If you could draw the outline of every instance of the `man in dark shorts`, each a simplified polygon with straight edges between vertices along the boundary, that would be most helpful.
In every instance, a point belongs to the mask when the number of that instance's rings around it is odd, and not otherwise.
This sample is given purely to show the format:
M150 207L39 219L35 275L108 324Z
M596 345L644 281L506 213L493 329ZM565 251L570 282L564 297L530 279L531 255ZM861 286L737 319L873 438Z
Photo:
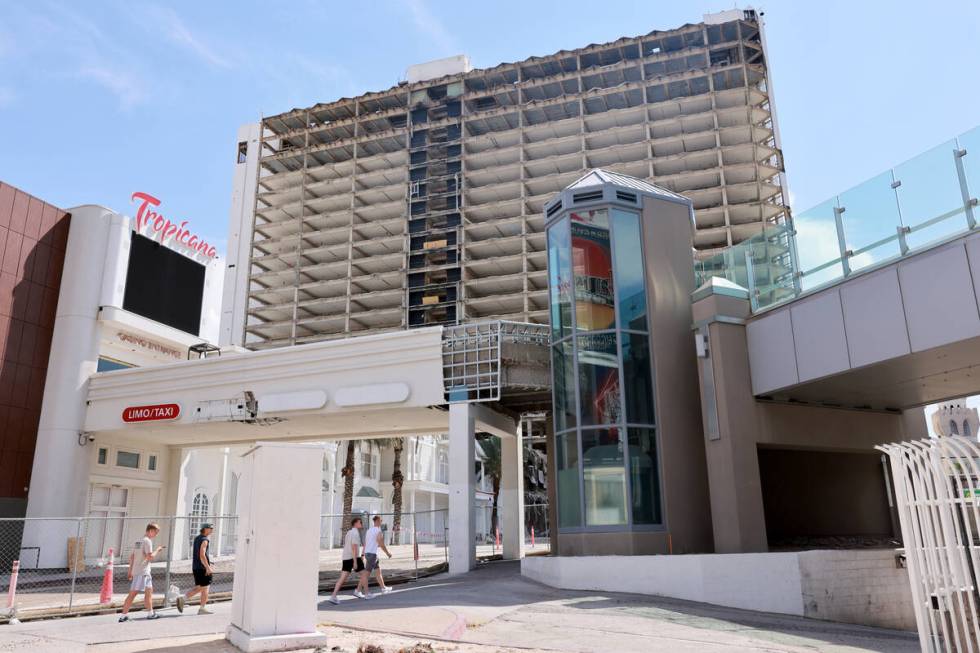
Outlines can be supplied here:
M213 574L210 556L210 535L213 531L213 525L209 523L201 524L200 532L193 542L192 567L195 583L195 588L183 596L177 596L177 610L182 613L186 601L196 594L200 594L200 606L198 614L213 614L206 606L209 593L209 588L212 582Z
M367 574L363 558L361 554L361 542L359 530L363 523L361 517L354 517L351 522L350 529L344 537L342 555L342 566L341 573L329 601L334 604L340 604L337 594L351 572L356 572L360 576L358 585L354 592L356 598L368 599L372 597L361 590L362 584L367 590Z

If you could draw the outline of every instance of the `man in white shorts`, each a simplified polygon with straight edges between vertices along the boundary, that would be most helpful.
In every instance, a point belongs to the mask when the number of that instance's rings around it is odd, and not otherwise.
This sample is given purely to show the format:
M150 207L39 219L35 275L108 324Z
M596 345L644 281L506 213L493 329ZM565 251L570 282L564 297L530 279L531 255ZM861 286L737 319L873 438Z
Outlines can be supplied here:
M389 559L392 557L384 542L384 535L381 526L381 516L375 515L372 520L373 524L366 534L365 539L364 552L366 564L366 569L369 583L371 574L376 572L378 584L381 589L382 594L387 594L392 590L385 585L378 559L378 550L379 548L385 552Z
M153 589L150 562L165 548L163 545L153 548L153 539L159 533L160 529L156 523L149 523L147 527L143 538L135 543L129 561L127 577L131 583L129 592L123 606L119 622L129 621L128 613L137 594L144 593L144 604L148 614L146 619L156 619L160 616L154 611L152 599Z

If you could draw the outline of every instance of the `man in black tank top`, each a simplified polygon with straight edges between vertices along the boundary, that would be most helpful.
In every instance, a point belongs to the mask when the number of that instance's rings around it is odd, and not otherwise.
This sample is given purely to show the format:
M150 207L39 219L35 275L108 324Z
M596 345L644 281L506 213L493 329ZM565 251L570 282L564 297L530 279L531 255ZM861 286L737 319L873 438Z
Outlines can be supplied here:
M212 524L206 523L201 525L200 532L195 538L192 551L192 569L196 587L183 596L177 598L178 611L183 612L185 601L196 594L200 594L200 606L198 614L213 614L206 607L209 591L213 576L210 554L210 541L209 537L213 530Z

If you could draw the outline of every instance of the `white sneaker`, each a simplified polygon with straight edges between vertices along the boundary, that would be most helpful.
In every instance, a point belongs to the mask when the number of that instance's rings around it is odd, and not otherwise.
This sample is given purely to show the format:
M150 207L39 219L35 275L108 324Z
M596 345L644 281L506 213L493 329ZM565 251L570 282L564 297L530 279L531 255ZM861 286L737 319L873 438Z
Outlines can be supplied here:
M366 600L370 600L376 597L374 596L376 595L369 593L368 593L361 596Z
M208 615L213 614L213 612L205 607L201 606L198 611L199 616L200 615Z
M329 602L335 605L339 605L340 603L339 598L335 596L330 596L328 600L329 600Z
M353 596L360 599L364 599L365 595L359 590L355 590L353 593Z
M383 587L381 591L382 594L387 594L391 593L392 589L389 587Z
M185 605L185 596L181 594L176 597L176 606L179 613L183 613Z

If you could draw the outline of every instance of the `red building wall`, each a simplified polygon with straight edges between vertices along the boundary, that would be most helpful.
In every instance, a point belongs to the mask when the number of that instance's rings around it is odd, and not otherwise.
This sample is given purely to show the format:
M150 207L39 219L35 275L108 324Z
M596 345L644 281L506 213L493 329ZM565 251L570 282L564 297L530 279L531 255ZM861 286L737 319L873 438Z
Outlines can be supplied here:
M30 478L55 315L65 254L70 214L0 181L0 515L23 512Z

